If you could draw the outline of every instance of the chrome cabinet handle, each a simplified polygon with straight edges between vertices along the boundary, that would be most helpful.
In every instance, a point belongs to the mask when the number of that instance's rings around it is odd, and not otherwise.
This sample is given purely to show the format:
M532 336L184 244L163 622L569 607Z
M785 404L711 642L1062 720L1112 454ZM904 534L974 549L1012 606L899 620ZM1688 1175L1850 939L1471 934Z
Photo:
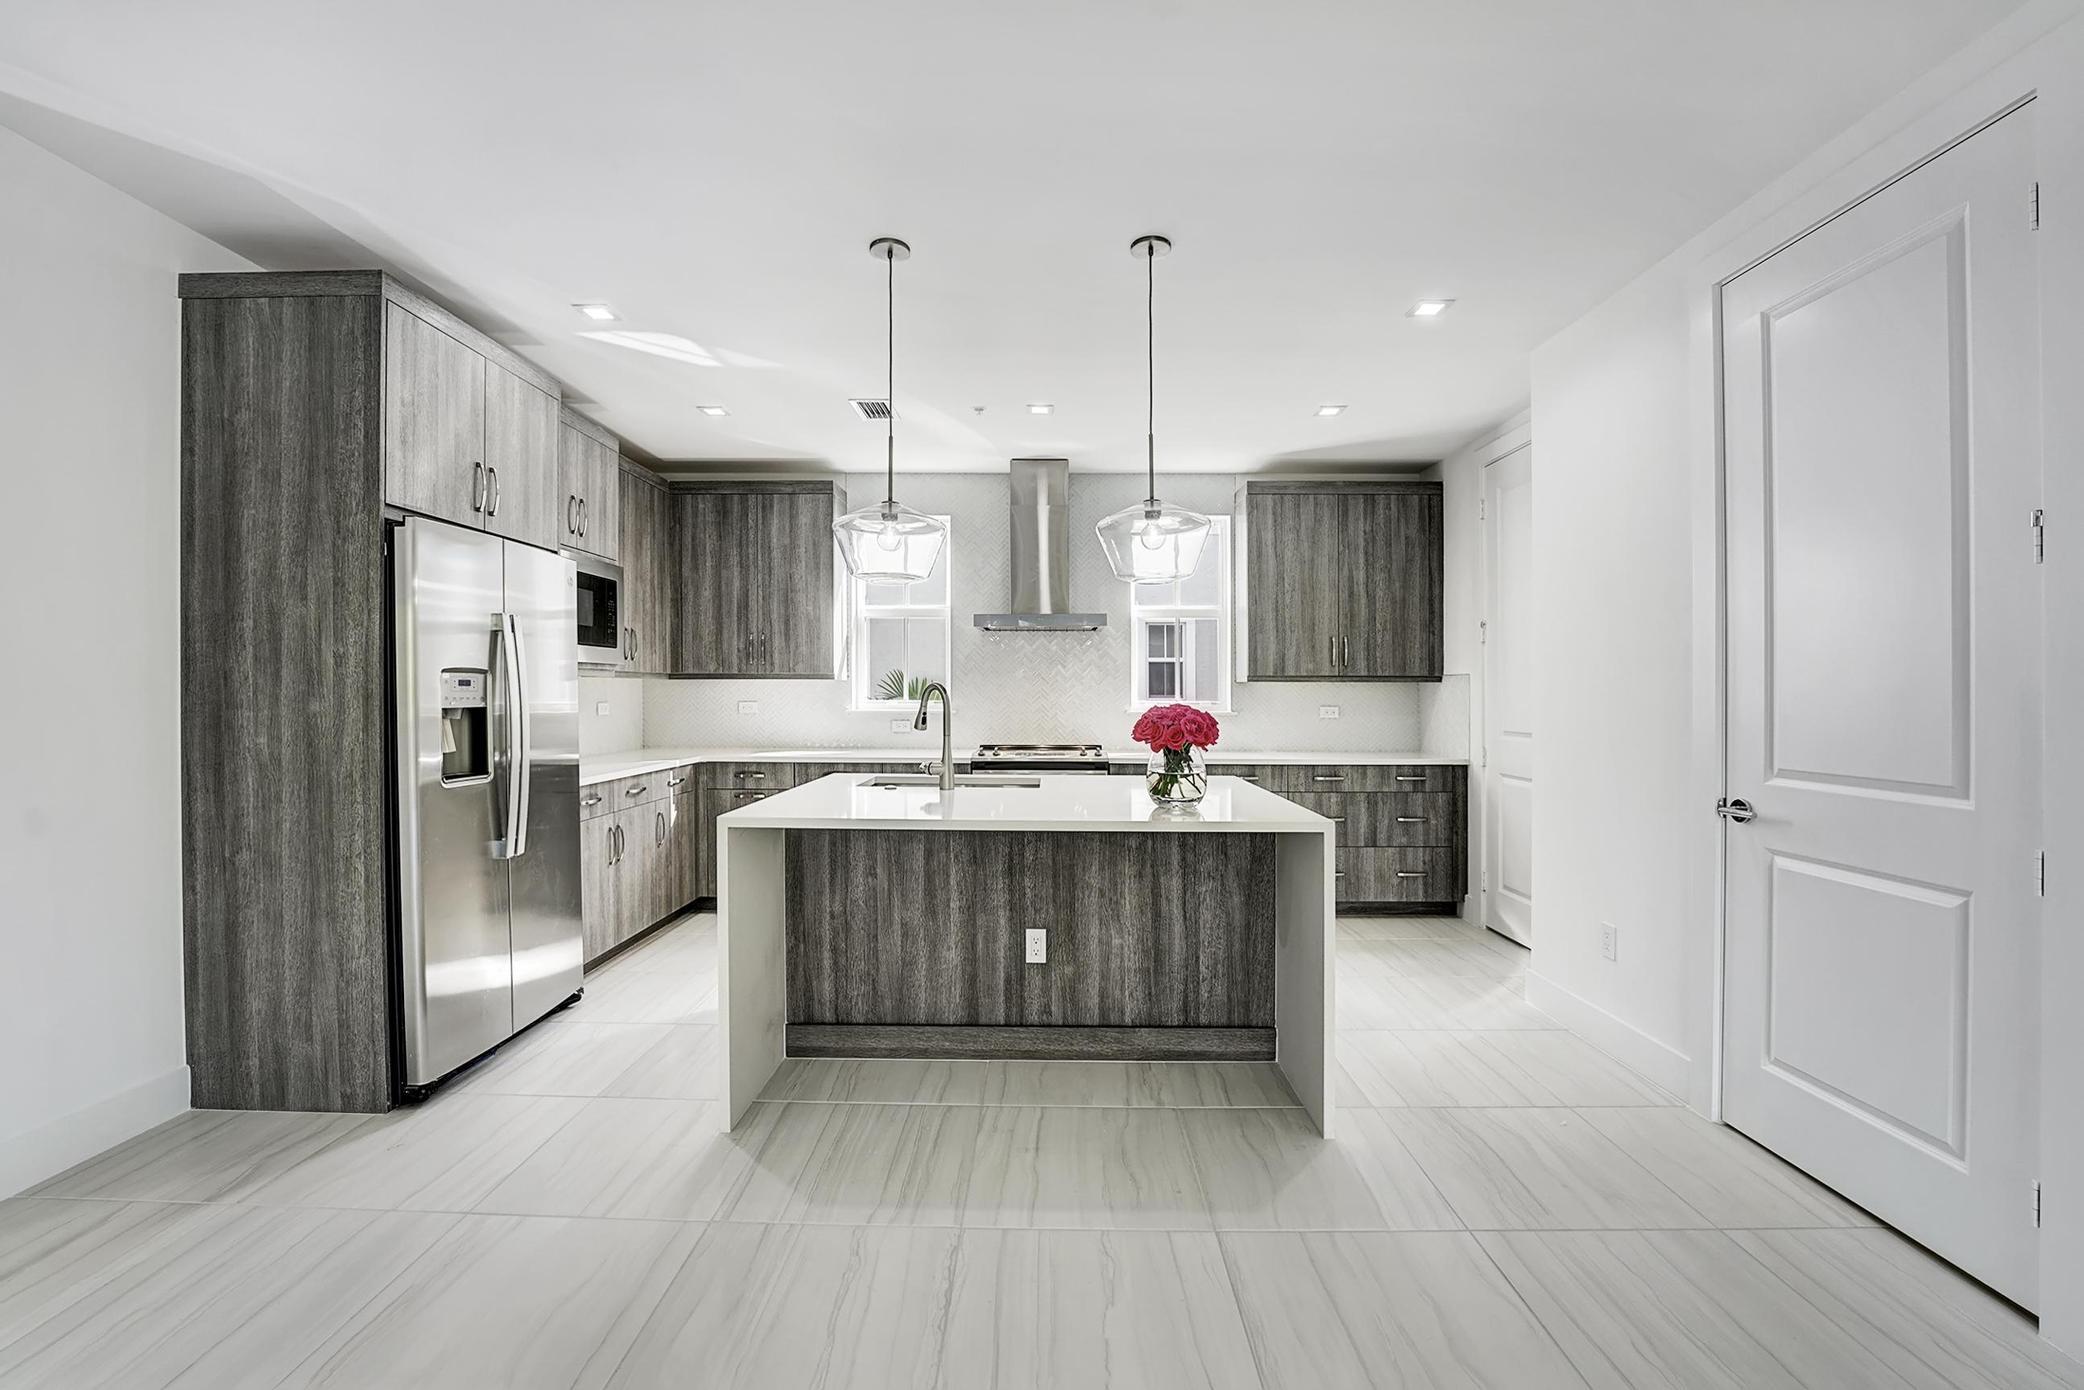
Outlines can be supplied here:
M621 826L612 824L609 828L609 836L611 851L610 864L617 864L621 861L623 839Z
M485 491L485 465L481 462L474 462L472 501L473 512L480 512L484 511Z
M566 523L568 536L576 536L578 532L576 517L577 511L577 495L568 494Z
M1340 666L1342 670L1350 669L1350 639L1342 637L1340 641L1341 647Z
M1336 878L1342 878L1346 876L1346 871L1335 871L1334 876Z
M1337 637L1328 637L1329 664L1334 670L1337 666Z
M771 794L763 790L759 791L740 790L731 792L732 799L762 799Z
M633 661L638 660L641 647L639 630L633 627L629 630L631 634L631 657Z
M639 784L637 786L625 789L625 796L637 796L641 795L648 790L648 784Z
M1395 822L1400 824L1413 823L1411 824L1423 823L1424 817L1396 816Z
M1420 878L1424 876L1423 871L1395 871L1394 876L1399 879L1412 878Z
M587 537L587 503L585 498L580 497L578 507L578 533L581 538Z
M1400 782L1423 782L1427 780L1426 776L1423 774L1412 775L1396 774L1394 780Z
M582 798L581 803L582 807L589 807L600 804L603 798L600 794L593 794Z
M666 826L664 812L658 812L655 817L655 846L664 846Z
M677 778L668 778L666 784L670 787L677 787L684 784L688 779L684 776Z
M741 770L734 774L736 778L743 780L764 779L767 774L762 770Z
M1326 782L1341 782L1345 780L1344 774L1312 774L1312 780Z
M1347 817L1343 815L1335 815L1328 818L1335 823L1346 823Z
M492 516L497 514L500 498L500 491L498 473L496 467L487 467L486 471L488 480L488 500L486 508L486 516Z
M1240 780L1250 783L1258 783L1262 781L1261 776L1247 775L1241 775Z

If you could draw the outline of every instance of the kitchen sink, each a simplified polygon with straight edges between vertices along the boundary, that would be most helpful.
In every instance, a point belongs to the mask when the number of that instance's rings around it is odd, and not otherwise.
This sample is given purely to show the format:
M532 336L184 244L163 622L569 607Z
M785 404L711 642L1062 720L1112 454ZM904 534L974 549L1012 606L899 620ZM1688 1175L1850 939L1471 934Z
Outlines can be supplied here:
M953 780L957 787L967 786L1013 788L1040 788L1040 780L1004 775L978 774L958 774ZM918 787L938 787L939 778L932 774L883 774L866 779L863 785L879 788Z

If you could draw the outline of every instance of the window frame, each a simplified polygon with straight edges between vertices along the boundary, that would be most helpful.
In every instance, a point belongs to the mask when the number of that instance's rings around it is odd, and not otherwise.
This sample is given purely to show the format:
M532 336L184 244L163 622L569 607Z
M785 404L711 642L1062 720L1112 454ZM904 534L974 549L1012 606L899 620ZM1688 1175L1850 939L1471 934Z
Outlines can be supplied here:
M1145 589L1171 589L1171 597L1177 599L1177 581L1165 586L1130 584L1131 662L1129 672L1129 712L1138 712L1163 704L1183 704L1215 714L1230 714L1234 681L1231 665L1234 642L1234 568L1231 547L1231 517L1211 516L1212 534L1202 553L1205 564L1213 551L1222 568L1215 601L1209 604L1147 603L1141 599ZM1215 665L1217 692L1211 699L1148 696L1148 671L1155 661L1175 665L1183 687L1195 655L1194 621L1214 620L1218 646ZM1150 626L1165 623L1180 623L1179 655L1173 657L1150 657Z
M850 652L847 705L849 713L881 713L914 710L916 702L910 698L884 699L871 695L872 684L883 673L868 671L868 624L871 619L941 619L943 624L942 665L948 676L942 679L952 679L954 588L952 572L944 572L943 599L937 604L868 605L867 592L872 586L864 580L848 578L848 637ZM937 517L947 529L938 565L951 567L954 541L952 517Z

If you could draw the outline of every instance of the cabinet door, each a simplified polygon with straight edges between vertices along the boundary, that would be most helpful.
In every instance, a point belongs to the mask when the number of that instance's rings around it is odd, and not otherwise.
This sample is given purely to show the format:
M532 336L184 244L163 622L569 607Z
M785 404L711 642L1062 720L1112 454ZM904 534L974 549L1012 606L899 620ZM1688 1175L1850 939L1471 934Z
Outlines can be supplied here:
M592 486L598 445L592 438L569 424L560 423L558 430L558 530L560 546L591 550L584 540L580 519L580 503Z
M1341 497L1341 539L1337 550L1344 558L1341 608L1342 674L1360 678L1439 679L1444 669L1442 606L1443 504L1439 493L1359 492Z
M1358 556L1341 552L1341 499L1335 494L1311 492L1248 492L1248 673L1254 679L1327 678L1338 674L1336 641L1340 634L1341 567L1360 562Z
M701 868L701 844L699 802L690 782L689 788L676 794L670 801L668 872L666 878L668 889L662 915L678 912L700 896Z
M639 655L639 668L650 674L669 674L672 670L672 648L676 599L674 591L671 494L662 486L650 486L640 520L647 563L644 577L648 623Z
M626 941L657 920L656 904L657 882L663 852L657 830L656 813L662 803L651 803L619 811L614 819L622 829L622 850L618 866L618 911L614 919L611 946Z
M621 463L619 452L612 446L589 440L593 447L583 498L581 546L589 552L611 560L620 559Z
M559 490L557 399L493 362L484 362L484 459L488 471L487 528L512 539L551 550L560 545L563 494Z
M621 911L616 830L620 816L602 815L581 823L582 930L583 956L586 961L595 960L612 946Z
M482 526L485 492L483 476L485 361L478 353L394 303L385 304L384 393L385 502L396 507L471 526Z
M754 670L774 676L831 678L835 673L833 496L829 488L816 491L748 494L750 525L739 534L743 567L751 582L747 602L748 625L755 641Z
M751 659L753 644L746 613L747 577L737 558L743 547L748 511L743 493L705 492L673 494L670 534L673 559L670 568L674 630L672 673L703 676L756 674Z

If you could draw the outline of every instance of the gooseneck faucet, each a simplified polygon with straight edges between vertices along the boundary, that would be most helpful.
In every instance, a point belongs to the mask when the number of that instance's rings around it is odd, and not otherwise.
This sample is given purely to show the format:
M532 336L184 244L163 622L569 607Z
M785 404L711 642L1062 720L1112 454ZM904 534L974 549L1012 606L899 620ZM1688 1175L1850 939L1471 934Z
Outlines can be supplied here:
M951 791L955 785L955 776L952 748L951 708L947 688L939 682L930 682L922 689L913 725L914 731L924 731L927 727L929 703L937 694L941 704L941 723L942 749L938 775L940 791Z

